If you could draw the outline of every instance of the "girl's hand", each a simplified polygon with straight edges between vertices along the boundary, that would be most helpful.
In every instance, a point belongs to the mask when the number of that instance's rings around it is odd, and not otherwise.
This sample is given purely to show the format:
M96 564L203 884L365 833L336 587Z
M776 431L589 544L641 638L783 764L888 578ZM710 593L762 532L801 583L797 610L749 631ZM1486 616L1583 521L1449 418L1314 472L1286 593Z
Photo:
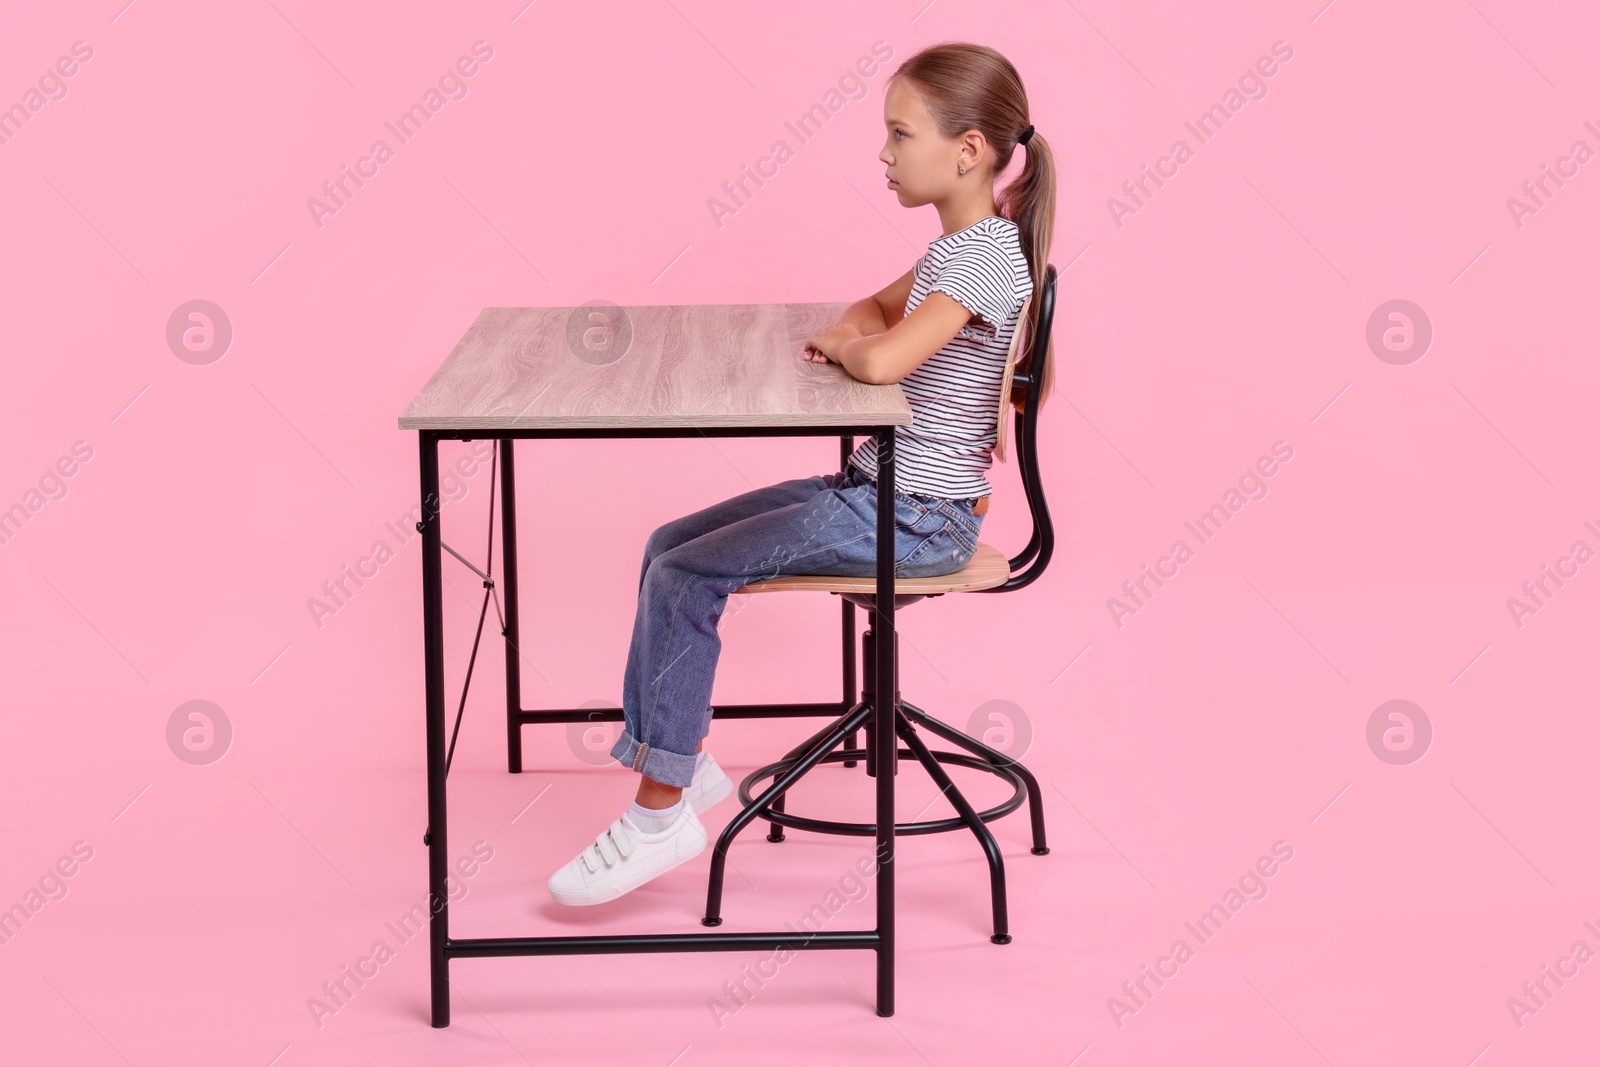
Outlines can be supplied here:
M842 322L813 335L806 340L802 357L811 362L822 363L832 361L837 362L837 353L845 342L862 336L860 330L852 324Z

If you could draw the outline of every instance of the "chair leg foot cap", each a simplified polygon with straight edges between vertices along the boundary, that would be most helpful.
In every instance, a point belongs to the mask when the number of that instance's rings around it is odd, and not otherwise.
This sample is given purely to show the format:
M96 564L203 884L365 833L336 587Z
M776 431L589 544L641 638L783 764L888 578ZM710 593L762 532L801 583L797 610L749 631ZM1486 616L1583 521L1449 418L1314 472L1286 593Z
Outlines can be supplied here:
M1037 855L1045 855L1049 853L1050 849L1047 847L1036 847L1031 850L1032 854Z
M991 936L991 942L995 944L1007 944L1011 943L1012 939L1011 935L1007 933L998 933Z
M701 922L703 926L713 927L721 925L723 919L719 918L702 918Z

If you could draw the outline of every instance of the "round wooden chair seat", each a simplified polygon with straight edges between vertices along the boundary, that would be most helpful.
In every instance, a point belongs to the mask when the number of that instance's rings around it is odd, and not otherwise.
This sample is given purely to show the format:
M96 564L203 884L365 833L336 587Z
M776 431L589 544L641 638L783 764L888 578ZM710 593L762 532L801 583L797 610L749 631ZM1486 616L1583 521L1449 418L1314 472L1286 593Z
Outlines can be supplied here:
M1008 559L996 548L980 541L972 558L962 570L939 576L895 579L896 604L918 597L991 588L1004 584L1010 576ZM876 579L872 577L817 575L793 575L749 583L733 591L746 594L789 591L822 591L840 594L857 603L860 596L873 597L876 593Z

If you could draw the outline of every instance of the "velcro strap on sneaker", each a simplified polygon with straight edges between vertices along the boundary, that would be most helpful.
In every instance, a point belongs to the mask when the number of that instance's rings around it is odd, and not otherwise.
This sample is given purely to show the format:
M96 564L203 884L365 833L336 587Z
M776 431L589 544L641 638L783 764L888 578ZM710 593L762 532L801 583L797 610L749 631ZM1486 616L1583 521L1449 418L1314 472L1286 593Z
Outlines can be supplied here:
M635 843L627 825L620 816L612 825L608 833L620 855L624 858L632 854L635 849Z
M609 829L596 840L596 851L606 866L610 866L615 863L620 857L617 849L611 838Z

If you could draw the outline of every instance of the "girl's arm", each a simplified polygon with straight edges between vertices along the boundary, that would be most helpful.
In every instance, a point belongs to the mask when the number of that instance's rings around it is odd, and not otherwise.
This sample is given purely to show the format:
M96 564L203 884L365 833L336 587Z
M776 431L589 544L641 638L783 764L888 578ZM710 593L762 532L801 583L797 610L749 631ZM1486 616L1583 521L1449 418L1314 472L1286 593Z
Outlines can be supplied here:
M903 276L872 296L856 302L845 311L839 321L839 325L853 325L862 336L886 332L902 319L905 306L909 298L913 283L914 271L909 271Z
M865 335L883 333L889 328L882 310L875 297L868 297L851 304L842 314L837 325L852 327L858 334Z
M829 362L829 356L819 347L811 342L824 335L843 337L859 337L885 334L902 321L904 309L913 288L914 268L873 296L857 301L848 307L834 326L808 340L802 357L811 362Z
M836 325L813 336L806 343L807 357L813 361L830 360L840 365L853 377L869 384L881 385L896 383L945 346L974 318L974 313L943 291L934 290L912 313L881 334L864 335L851 324Z

